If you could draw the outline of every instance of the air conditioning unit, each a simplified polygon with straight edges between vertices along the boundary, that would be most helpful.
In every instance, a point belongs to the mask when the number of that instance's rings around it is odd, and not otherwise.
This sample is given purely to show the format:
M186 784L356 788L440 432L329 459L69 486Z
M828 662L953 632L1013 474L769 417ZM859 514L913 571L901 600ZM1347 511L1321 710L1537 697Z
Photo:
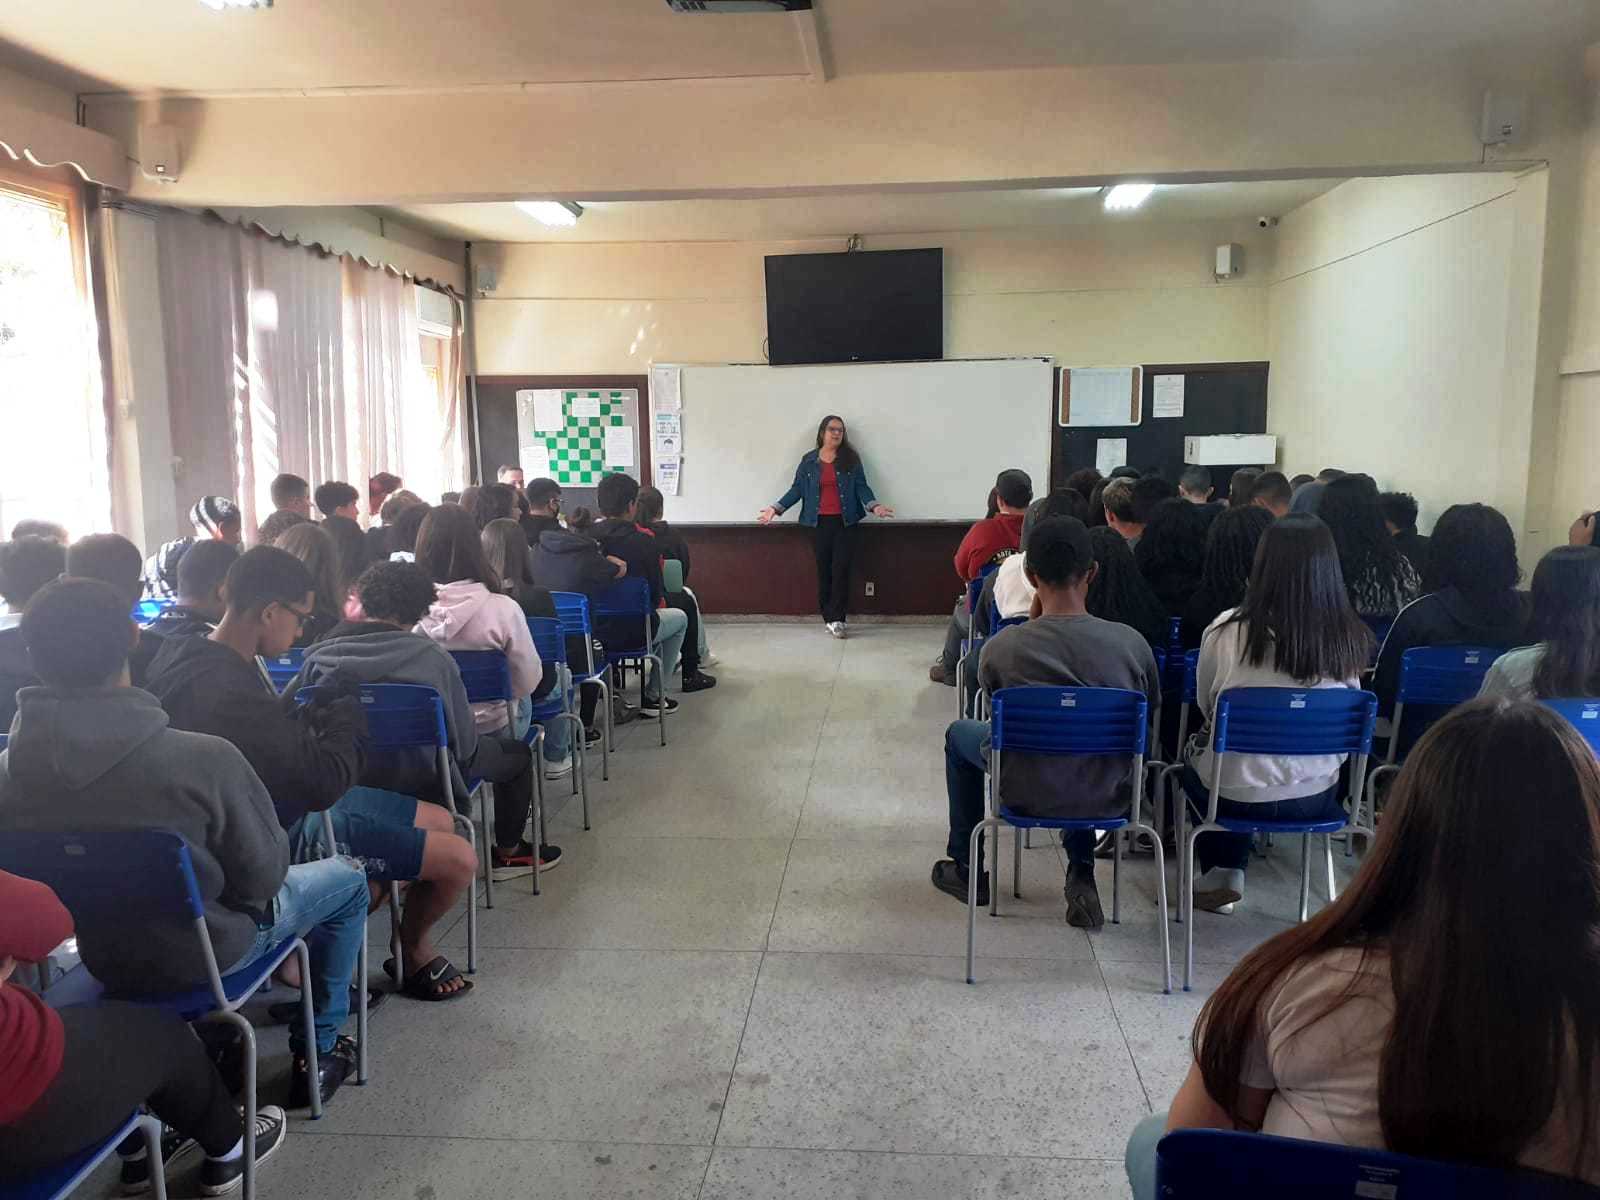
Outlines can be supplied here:
M666 0L669 6L674 12L693 13L772 13L810 11L813 7L813 0Z

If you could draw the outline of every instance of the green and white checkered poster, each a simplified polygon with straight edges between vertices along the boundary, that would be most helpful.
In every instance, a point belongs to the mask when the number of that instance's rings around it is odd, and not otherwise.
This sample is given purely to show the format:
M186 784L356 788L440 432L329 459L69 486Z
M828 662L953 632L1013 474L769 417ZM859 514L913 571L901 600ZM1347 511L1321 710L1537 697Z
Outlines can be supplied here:
M634 467L632 452L624 464L608 464L606 452L606 430L626 428L628 424L623 392L617 391L562 390L560 396L563 426L558 430L534 432L531 442L522 445L522 466L529 479L545 474L562 485L581 487L597 485L604 475L626 472ZM548 471L539 470L547 464Z

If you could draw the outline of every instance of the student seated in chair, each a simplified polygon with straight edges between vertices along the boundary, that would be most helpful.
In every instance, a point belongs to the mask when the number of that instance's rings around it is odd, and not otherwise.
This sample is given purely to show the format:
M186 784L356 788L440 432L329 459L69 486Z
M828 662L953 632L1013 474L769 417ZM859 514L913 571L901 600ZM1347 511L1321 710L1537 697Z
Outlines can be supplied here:
M964 586L953 610L942 651L930 668L929 676L932 681L955 686L962 641L970 635L970 618L966 585L980 576L986 567L999 566L1018 552L1026 512L1033 501L1033 487L1030 475L1019 469L1007 469L998 475L991 497L995 513L975 523L968 531L958 547L954 560L955 571Z
M198 541L184 553L177 566L175 580L176 604L160 613L147 629L165 639L209 634L222 618L225 608L222 591L227 573L239 556L239 548L227 541Z
M126 662L136 635L122 596L100 581L68 578L49 585L30 602L20 628L42 686L25 689L0 770L0 833L170 829L189 844L218 968L226 976L307 928L321 1093L328 1100L356 1066L356 1045L338 1033L348 1015L350 982L366 932L367 890L362 871L341 857L290 867L288 842L265 787L236 747L216 737L174 730L156 698L129 685ZM113 923L79 928L79 947L86 967L114 994L165 992L204 986L205 974L191 925L185 920L174 927L123 927ZM310 1081L301 1028L295 1023L288 1034L293 1062L289 1107L310 1105ZM272 617L288 628L296 619L284 609Z
M989 691L1018 686L1101 687L1135 690L1147 696L1152 723L1158 720L1161 681L1150 645L1133 628L1088 615L1084 602L1096 571L1087 528L1073 517L1042 519L1032 531L1026 548L1026 572L1037 592L1029 621L1003 630L987 642L980 657L980 680ZM1125 810L1131 783L1128 759L1121 757L1045 758L1007 754L1002 764L1003 795L1008 806L1030 815L1065 818L1091 817ZM945 748L950 827L947 858L933 865L933 886L966 902L970 869L979 869L978 903L987 904L991 881L980 863L968 862L972 831L985 815L985 771L990 727L984 721L958 720L947 729ZM1065 888L1067 921L1078 928L1100 929L1104 920L1094 877L1094 832L1086 829L1065 835L1069 866Z
M322 811L330 809L338 851L363 863L370 883L410 881L401 929L404 962L419 968L401 983L406 993L427 1000L448 999L472 987L435 949L431 927L451 910L472 879L477 864L469 842L454 833L448 812L400 793L358 786L365 760L366 719L353 689L308 707L280 699L262 673L256 658L282 655L294 641L293 627L311 610L312 580L307 568L285 550L259 546L237 559L227 578L228 608L211 636L172 640L154 665L147 689L161 701L174 728L221 737L237 747L266 786L297 861L312 861L324 852Z
M0 626L0 730L7 730L16 711L18 690L37 682L35 671L29 662L19 625L25 606L43 587L60 576L65 567L66 551L62 544L52 538L30 535L0 545L0 598L4 599L10 621Z
M1551 550L1540 561L1533 575L1531 634L1536 643L1510 651L1495 661L1484 678L1479 695L1547 699L1600 698L1600 547L1568 545Z
M130 613L142 596L142 556L137 546L126 538L116 534L95 534L87 536L70 546L67 552L65 573L73 577L98 579L110 585L127 600ZM158 633L144 628L129 661L131 681L135 687L144 687L149 668L166 640Z
M361 683L415 684L433 688L443 700L449 750L462 773L495 783L494 879L510 879L553 868L560 860L561 848L544 843L537 851L522 835L531 809L534 783L531 749L517 738L479 733L458 667L439 643L413 630L433 606L437 591L427 572L413 563L383 562L370 566L358 582L356 591L365 616L361 621L343 623L307 652L301 673L284 690L287 699L303 688L338 677ZM370 760L361 782L370 787L397 791L439 804L449 800L440 791L431 753Z

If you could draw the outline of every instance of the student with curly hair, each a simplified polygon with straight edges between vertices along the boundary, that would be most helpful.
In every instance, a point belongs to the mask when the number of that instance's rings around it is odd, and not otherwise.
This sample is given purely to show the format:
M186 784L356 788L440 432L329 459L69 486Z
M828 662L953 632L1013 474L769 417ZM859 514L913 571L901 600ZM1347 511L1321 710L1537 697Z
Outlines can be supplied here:
M1200 507L1186 499L1171 497L1154 505L1134 553L1136 564L1169 617L1179 615L1199 584L1203 568L1208 516Z
M1376 485L1368 475L1343 475L1327 483L1316 511L1332 533L1349 598L1357 613L1364 618L1392 618L1421 593L1421 580L1417 572L1396 547L1384 525Z
M1097 570L1088 587L1086 606L1091 615L1130 626L1142 635L1151 646L1165 645L1169 621L1161 603L1138 570L1133 553L1123 535L1107 525L1089 530L1092 552Z

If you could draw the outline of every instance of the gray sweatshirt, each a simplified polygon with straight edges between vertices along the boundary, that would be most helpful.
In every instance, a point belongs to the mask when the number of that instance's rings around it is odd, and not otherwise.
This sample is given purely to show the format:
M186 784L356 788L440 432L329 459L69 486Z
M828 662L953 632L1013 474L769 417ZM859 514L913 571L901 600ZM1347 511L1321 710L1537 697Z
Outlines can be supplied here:
M188 842L219 968L225 972L248 951L285 878L289 863L289 846L266 790L235 746L215 736L170 730L166 714L153 695L127 686L75 691L33 686L22 690L8 749L0 755L0 833L170 829ZM189 920L162 927L78 927L79 950L90 971L112 991L171 990L204 982L204 967Z

